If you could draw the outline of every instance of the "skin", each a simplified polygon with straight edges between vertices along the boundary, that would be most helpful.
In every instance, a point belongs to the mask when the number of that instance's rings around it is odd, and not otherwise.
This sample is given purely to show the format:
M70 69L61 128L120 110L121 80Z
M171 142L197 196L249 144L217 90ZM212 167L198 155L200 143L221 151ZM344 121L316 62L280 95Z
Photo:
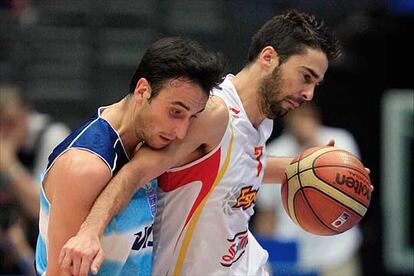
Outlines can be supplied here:
M71 238L62 249L59 259L63 270L74 275L87 275L90 266L93 273L97 272L104 256L99 240L106 226L112 217L127 204L135 190L170 168L182 165L202 157L217 146L225 133L228 121L228 108L221 99L213 96L209 99L205 111L194 120L185 139L176 141L166 148L161 150L155 151L147 147L142 147L129 163L125 165L101 194L95 203L87 219L82 225L76 237ZM244 68L232 81L238 92L246 112L253 126L257 128L265 118L282 116L287 112L300 106L302 102L311 100L316 86L323 78L328 66L328 61L324 53L318 50L308 48L303 54L292 56L280 66L278 56L275 50L270 46L264 48L253 63ZM277 183L282 179L285 167L290 163L291 158L283 158L269 157L267 161L264 182ZM268 109L261 100L265 94L267 99L271 99L274 108ZM275 68L279 68L279 79L270 81ZM79 270L77 263L83 263Z
M155 149L164 148L174 141L183 139L193 118L204 109L208 97L202 90L200 86L183 78L170 80L166 82L157 96L151 99L151 87L144 77L138 81L133 95L128 96L119 102L112 105L103 111L102 117L107 120L120 135L127 154L131 156L136 149L138 144L142 142ZM59 265L58 258L60 250L66 241L77 232L97 197L111 179L110 171L106 164L97 156L87 151L79 149L70 149L57 159L49 171L43 184L46 196L51 205L48 229L48 260L47 275L64 275ZM75 269L88 269L87 263L78 260L73 263Z

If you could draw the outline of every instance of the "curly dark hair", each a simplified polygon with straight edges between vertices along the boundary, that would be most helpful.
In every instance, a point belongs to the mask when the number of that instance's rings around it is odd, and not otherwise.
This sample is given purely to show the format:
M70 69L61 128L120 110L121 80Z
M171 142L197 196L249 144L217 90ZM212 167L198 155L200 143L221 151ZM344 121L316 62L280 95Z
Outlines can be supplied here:
M290 10L282 14L275 16L266 22L253 37L251 43L248 53L248 60L250 64L266 46L272 46L278 54L281 63L285 62L290 56L303 53L306 47L309 47L320 50L326 54L328 60L334 60L340 57L341 53L338 41L334 34L325 26L323 21L317 21L314 15L312 15L294 10Z
M157 95L164 84L166 80L177 78L184 77L195 83L199 84L200 86L207 95L210 95L210 91L221 83L224 77L227 63L223 59L222 55L213 53L206 50L196 42L190 39L175 37L161 39L152 44L146 51L130 82L130 86L129 93L133 93L137 83L140 78L145 78L150 84L152 88L151 99Z

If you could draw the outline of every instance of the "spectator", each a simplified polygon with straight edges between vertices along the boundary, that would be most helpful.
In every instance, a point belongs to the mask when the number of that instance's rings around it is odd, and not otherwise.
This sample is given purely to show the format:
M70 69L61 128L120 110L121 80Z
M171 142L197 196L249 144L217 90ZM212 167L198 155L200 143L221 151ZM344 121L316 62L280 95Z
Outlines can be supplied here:
M68 128L61 123L55 122L47 115L31 110L18 86L5 84L0 84L0 91L0 219L1 223L0 234L0 273L27 273L28 269L33 270L33 252L37 235L37 229L39 205L39 177L47 162L48 154L69 132Z

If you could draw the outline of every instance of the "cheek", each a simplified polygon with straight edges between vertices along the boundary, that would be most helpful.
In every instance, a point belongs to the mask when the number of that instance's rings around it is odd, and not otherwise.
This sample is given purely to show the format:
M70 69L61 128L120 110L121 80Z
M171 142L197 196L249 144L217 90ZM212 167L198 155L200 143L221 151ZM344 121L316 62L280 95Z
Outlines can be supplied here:
M160 114L158 113L151 118L151 123L150 121L151 130L150 128L151 133L164 132L168 132L169 130L173 124L173 123L168 114Z

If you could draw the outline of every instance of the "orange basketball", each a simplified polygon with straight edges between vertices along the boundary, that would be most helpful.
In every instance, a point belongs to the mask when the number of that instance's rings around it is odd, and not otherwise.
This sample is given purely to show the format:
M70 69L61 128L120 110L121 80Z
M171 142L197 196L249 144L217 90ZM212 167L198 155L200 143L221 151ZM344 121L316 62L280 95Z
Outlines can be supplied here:
M371 199L372 188L369 176L362 163L356 156L340 148L327 146L307 149L299 154L286 169L281 191L282 195L283 206L290 217L295 223L308 232L319 235L335 235L348 230L358 223L366 213Z

